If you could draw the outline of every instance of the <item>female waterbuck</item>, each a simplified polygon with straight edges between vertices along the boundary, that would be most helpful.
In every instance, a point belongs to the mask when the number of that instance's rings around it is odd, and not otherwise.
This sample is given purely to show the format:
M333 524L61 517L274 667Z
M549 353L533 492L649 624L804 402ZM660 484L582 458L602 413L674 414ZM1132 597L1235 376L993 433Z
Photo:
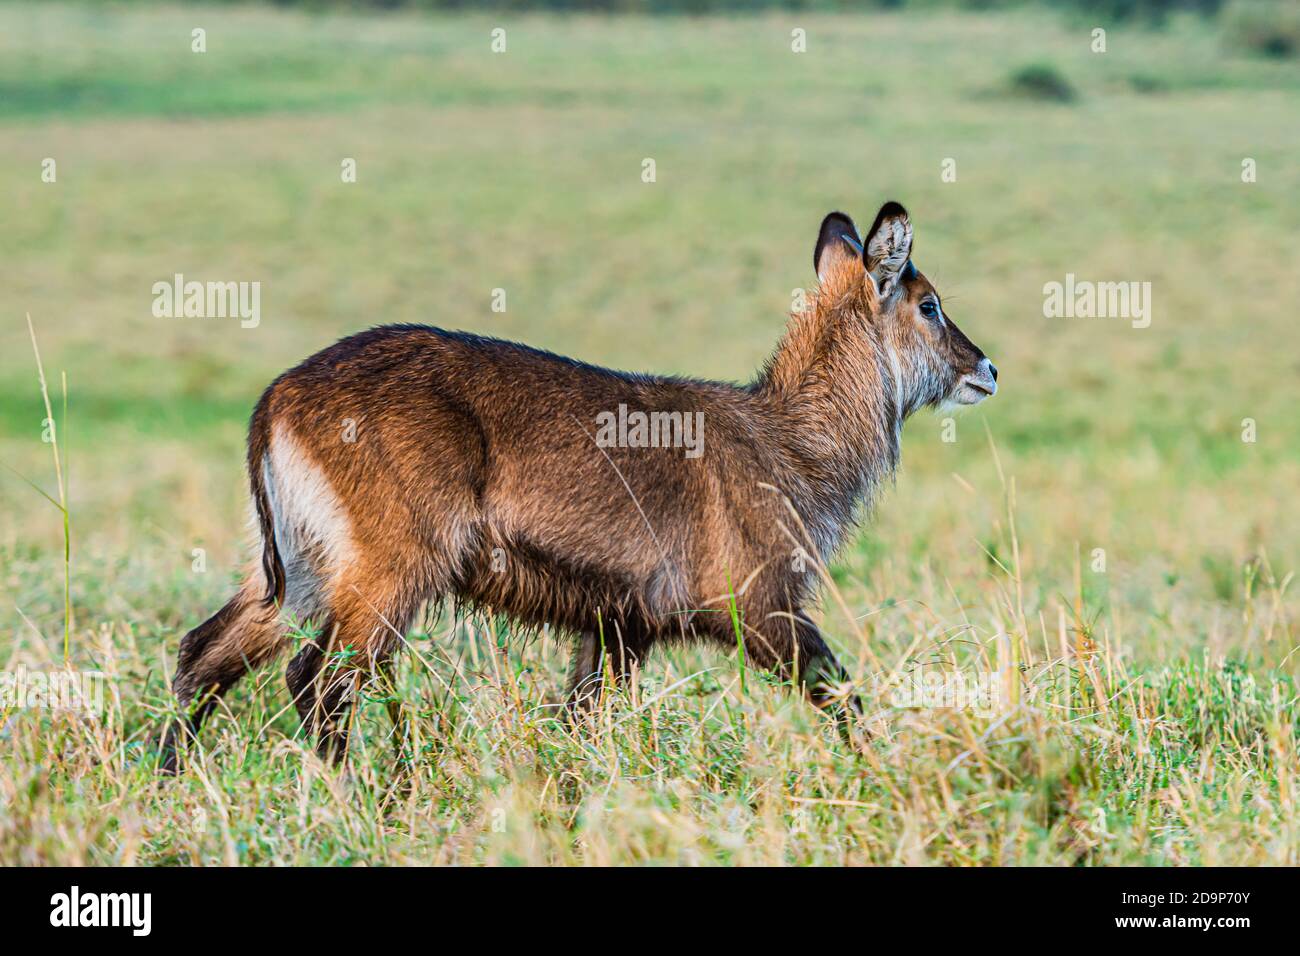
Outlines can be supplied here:
M848 679L804 609L817 588L818 570L851 530L856 509L897 465L902 422L916 409L948 401L971 405L996 392L996 368L947 316L931 283L911 263L912 229L904 208L888 202L862 242L850 218L834 212L822 222L813 257L819 283L764 370L747 387L611 371L508 342L420 326L385 326L345 338L279 377L263 394L251 419L247 465L262 544L261 561L227 605L181 640L174 690L187 718L164 741L163 767L174 770L177 730L192 734L217 701L244 673L277 655L287 644L285 616L319 625L319 638L302 648L287 667L288 689L322 753L340 759L346 748L346 712L360 680L391 656L421 603L442 598L504 612L528 628L547 624L577 638L568 703L577 710L598 698L605 677L625 678L659 641L701 638L734 650L739 630L747 660L797 680L819 707L846 699Z

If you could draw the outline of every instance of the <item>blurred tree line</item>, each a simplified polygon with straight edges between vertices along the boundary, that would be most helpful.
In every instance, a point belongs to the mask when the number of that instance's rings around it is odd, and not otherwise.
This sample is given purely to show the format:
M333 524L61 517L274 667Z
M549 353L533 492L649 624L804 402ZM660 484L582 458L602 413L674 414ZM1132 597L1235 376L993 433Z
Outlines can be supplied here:
M960 9L976 11L1036 7L1054 8L1066 15L1110 22L1128 20L1158 26L1172 14L1189 14L1216 18L1229 46L1260 56L1281 59L1300 57L1300 0L193 0L198 3L263 3L274 6L323 10L420 10L456 13L503 11L527 11L573 13L695 14L740 14L776 10L820 12L914 9Z
M1139 18L1159 20L1170 13L1188 11L1209 15L1215 15L1227 0L271 0L275 5L324 8L419 9L469 12L476 10L530 10L564 12L654 13L683 13L690 14L755 12L772 9L842 12L866 9L880 9L953 7L978 10L1031 5L1047 6L1106 16L1110 19Z

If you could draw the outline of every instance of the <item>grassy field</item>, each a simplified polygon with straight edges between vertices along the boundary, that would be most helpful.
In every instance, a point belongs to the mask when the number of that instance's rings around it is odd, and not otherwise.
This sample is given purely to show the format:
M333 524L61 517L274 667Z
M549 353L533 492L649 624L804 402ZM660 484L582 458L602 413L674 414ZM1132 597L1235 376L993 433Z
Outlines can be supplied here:
M1090 52L1090 29L1038 13L769 16L737 20L306 15L244 7L93 7L0 5L0 173L8 203L0 348L0 461L58 498L25 313L38 334L65 457L72 541L70 667L107 673L110 704L97 720L29 708L0 712L0 864L704 863L1205 864L1297 863L1297 569L1300 420L1295 414L1300 75L1294 61L1253 59L1227 48L1212 22L1178 20L1158 32L1115 24L1104 55ZM834 207L868 221L886 197L904 201L916 222L916 261L945 294L945 307L1001 369L999 396L956 420L953 442L940 415L919 414L904 432L904 468L831 572L821 622L873 701L877 738L856 754L803 703L724 656L681 650L655 658L635 692L613 699L584 734L554 721L566 650L556 638L515 639L499 621L428 617L411 636L397 691L416 707L417 756L396 763L380 692L361 706L351 773L324 769L299 735L279 666L245 683L208 727L199 766L169 784L151 774L150 745L181 634L222 604L248 551L242 445L247 413L273 375L341 335L382 321L424 322L515 338L613 366L746 380L779 337L795 288L809 286L816 225ZM0 473L0 655L7 670L64 667L63 521L58 510L7 469ZM173 276L262 283L261 321L154 318L151 285ZM1153 320L1044 318L1043 286L1066 277L1152 282ZM985 675L1001 692L993 711L895 705L887 680L922 669ZM1068 103L1036 98L1010 83L1019 68L1047 64L1076 91ZM190 52L193 28L206 29L207 53ZM793 28L807 30L807 53L790 51ZM507 53L489 50L496 26L507 29ZM343 159L357 160L357 182L341 182ZM1257 182L1242 183L1242 159L1256 161ZM507 290L507 311L491 311L494 288Z

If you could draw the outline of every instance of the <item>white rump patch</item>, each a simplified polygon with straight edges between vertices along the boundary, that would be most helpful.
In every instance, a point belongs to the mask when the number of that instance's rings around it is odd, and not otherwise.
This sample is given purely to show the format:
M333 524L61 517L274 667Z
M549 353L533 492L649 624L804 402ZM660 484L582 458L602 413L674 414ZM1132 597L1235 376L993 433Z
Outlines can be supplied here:
M323 472L286 426L277 423L273 425L269 452L263 459L264 479L271 505L275 538L286 576L285 604L300 620L317 615L325 603L328 585L352 561L355 551L350 520L340 499Z

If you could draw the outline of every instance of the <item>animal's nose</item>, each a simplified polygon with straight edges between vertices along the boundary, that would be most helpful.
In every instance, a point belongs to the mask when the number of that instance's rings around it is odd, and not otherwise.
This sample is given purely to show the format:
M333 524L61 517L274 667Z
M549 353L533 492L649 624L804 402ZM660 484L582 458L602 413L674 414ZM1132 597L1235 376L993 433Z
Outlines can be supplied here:
M994 381L996 382L998 378L998 372L997 368L993 363L989 362L988 367Z

